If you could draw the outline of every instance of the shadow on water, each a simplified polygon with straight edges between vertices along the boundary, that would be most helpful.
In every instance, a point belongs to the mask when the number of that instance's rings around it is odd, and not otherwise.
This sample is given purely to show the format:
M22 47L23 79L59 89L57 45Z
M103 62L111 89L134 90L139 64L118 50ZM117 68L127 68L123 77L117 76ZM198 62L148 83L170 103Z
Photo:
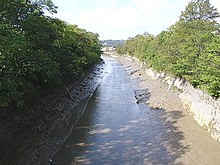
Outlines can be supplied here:
M163 109L151 110L144 104L137 104L138 109L134 119L127 117L122 114L119 118L124 118L122 123L114 123L108 116L100 118L103 109L100 108L97 102L99 90L95 92L89 103L86 111L73 132L64 145L53 158L54 164L60 165L79 164L154 164L184 164L180 162L176 160L186 153L190 149L189 145L185 146L181 142L184 138L184 133L175 126L176 121L184 116L180 111L174 110L171 112L167 112Z

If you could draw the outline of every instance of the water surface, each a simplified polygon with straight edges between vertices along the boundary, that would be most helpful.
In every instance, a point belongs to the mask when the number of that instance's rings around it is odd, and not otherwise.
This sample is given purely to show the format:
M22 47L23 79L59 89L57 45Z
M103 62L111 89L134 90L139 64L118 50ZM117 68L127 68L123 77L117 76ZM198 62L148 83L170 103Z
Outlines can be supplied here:
M87 105L86 111L80 120L75 129L62 147L53 157L53 162L60 165L81 164L92 164L96 165L101 164L113 164L117 165L122 164L171 164L175 162L175 160L187 151L188 147L182 145L180 141L184 138L184 134L173 125L175 121L167 120L167 117L177 119L183 115L179 112L175 111L167 113L162 109L158 110L152 110L143 104L137 104L134 93L134 89L132 89L130 80L122 65L109 58L105 58L106 66L105 75L101 83Z

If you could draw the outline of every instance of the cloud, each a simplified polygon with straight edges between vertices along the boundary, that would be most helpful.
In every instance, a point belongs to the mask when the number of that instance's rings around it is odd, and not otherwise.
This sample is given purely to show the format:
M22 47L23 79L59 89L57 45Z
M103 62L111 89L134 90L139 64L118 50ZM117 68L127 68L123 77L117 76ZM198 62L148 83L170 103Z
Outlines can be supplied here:
M104 7L108 6L112 6L114 7L118 6L117 0L110 0L112 1L106 0L89 0L90 2L96 5L101 6L106 6Z
M216 7L217 8L218 8L219 13L220 11L220 1L218 0L210 0L210 3Z
M183 10L185 5L181 6L180 4L178 7L174 0L162 0L164 1L158 0L151 1L139 0L134 0L128 1L122 6L120 6L119 1L112 1L109 5L109 1L93 0L89 0L95 3L99 4L99 7L87 10L81 11L77 18L74 20L81 26L94 31L97 29L101 37L106 38L116 38L117 36L124 39L128 38L129 36L133 36L137 34L142 34L146 31L155 35L159 33L167 28L178 20L178 16L180 15L180 11ZM181 4L188 2L184 0Z
M119 9L110 9L112 8L106 9L100 8L89 10L83 11L80 13L78 18L76 18L76 21L80 23L81 25L86 26L90 26L95 27L100 26L104 28L108 28L119 29L127 27L135 27L139 21L138 13L132 8L130 7L123 7Z
M76 24L80 27L100 34L101 39L126 39L129 37L134 36L138 34L142 34L146 31L153 35L159 34L162 30L166 30L170 26L178 20L181 13L190 0L150 0L152 1L144 0L83 0L62 0L62 2L56 0L59 4L60 12L58 9L58 17L72 24ZM210 3L216 7L220 8L220 0L211 0ZM63 4L66 4L66 7L62 7Z
M79 25L79 27L84 28L90 31L97 32L99 33L102 38L116 38L114 39L119 38L119 39L124 38L125 40L131 31L131 29L135 29L139 27L142 21L140 16L138 12L133 7L129 6L119 6L119 4L111 3L113 4L106 6L102 6L106 3L104 2L100 2L99 4L99 0L89 0L95 2L96 1L100 6L90 9L82 10L76 15L67 12L60 14L61 17L65 17L65 19L68 15L68 22L73 23Z

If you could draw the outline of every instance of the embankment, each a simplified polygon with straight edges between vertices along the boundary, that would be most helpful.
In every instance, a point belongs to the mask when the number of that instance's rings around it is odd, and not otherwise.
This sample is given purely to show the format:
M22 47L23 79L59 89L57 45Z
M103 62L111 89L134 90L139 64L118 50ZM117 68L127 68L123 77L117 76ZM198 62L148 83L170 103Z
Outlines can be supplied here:
M193 87L189 83L184 80L179 78L175 78L163 72L159 73L155 71L151 68L149 68L142 62L137 59L138 58L127 56L123 56L122 58L130 60L132 60L138 63L140 67L144 68L144 73L148 75L151 79L157 79L167 84L167 90L169 90L174 87L178 89L179 93L179 97L181 100L183 104L184 109L186 109L189 114L196 120L199 125L206 129L206 130L215 140L220 141L220 100L212 98L211 96L204 92L200 90ZM160 108L160 103L156 105L153 106L155 107L156 106Z
M22 112L14 117L10 116L4 117L4 115L0 115L0 164L8 165L38 164L49 164L49 161L54 152L61 146L72 131L72 130L81 116L89 99L92 95L100 82L104 66L103 62L93 67L85 76L79 78L78 82L73 82L57 89L55 89L47 96L38 101L35 106L26 113L22 114Z

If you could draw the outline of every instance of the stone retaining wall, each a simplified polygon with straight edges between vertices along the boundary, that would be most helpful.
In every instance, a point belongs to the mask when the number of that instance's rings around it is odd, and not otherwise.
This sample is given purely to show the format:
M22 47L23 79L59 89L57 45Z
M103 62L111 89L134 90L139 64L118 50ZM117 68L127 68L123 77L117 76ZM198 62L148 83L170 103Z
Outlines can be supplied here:
M193 116L200 126L204 127L211 135L215 140L220 141L220 99L214 100L211 96L204 92L200 90L195 88L183 79L177 78L175 78L163 72L159 73L155 71L151 68L146 68L145 71L146 74L153 79L159 79L163 82L167 83L169 85L168 90L170 90L170 88L174 86L182 91L179 97L181 99L185 109L189 112L189 114ZM133 57L129 57L130 58L138 62L139 62L142 67L146 67L145 63L139 61L137 58Z

